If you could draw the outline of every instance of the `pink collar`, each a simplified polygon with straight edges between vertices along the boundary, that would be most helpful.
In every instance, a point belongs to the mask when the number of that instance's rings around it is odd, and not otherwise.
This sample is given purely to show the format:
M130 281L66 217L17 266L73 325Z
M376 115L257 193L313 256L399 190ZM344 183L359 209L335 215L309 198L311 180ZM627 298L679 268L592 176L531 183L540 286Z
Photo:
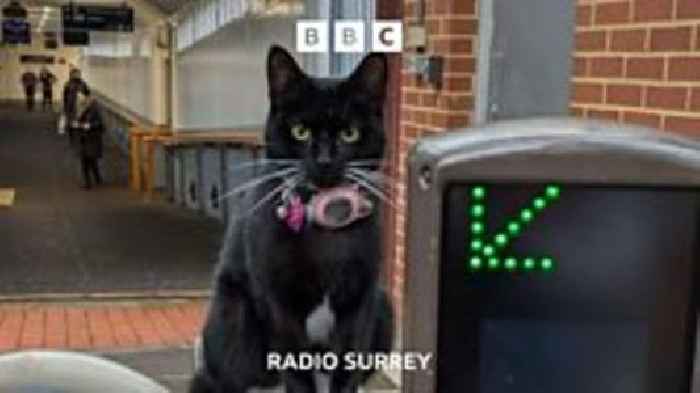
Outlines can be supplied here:
M282 202L277 208L277 216L282 221L294 232L299 233L307 226L313 224L326 229L335 230L346 227L357 221L370 215L374 207L373 203L362 193L357 185L341 186L328 189L321 189L313 195L308 203L304 204L301 197L294 193L283 196Z

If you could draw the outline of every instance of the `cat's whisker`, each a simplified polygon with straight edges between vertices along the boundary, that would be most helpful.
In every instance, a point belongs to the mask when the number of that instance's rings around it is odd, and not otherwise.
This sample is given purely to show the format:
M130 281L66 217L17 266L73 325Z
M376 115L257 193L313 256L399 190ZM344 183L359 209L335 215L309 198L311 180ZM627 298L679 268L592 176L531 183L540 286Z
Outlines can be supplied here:
M261 207L267 202L282 192L293 188L300 183L302 179L302 175L298 175L290 179L284 181L270 192L253 206L248 214L252 214Z
M280 170L269 174L254 178L228 191L217 199L220 201L240 193L264 183L271 180L293 174L298 173L299 169L295 167Z
M380 181L387 180L394 180L393 178L387 175L381 171L371 170L355 167L351 167L347 169L354 173L363 175L369 179Z
M293 160L261 159L256 160L251 160L243 161L237 164L232 166L228 166L228 170L234 170L243 169L251 167L265 167L274 165L287 166L297 165L301 160Z
M380 188L388 184L379 172L371 171L371 172L366 170L354 168L347 168L347 171L352 174L359 177L368 182L374 186Z
M393 202L387 195L364 179L359 176L350 173L346 173L346 177L351 180L355 182L359 185L364 188L372 194L379 198L382 201L387 204L394 209L398 210L396 205Z
M277 186L252 206L246 213L235 218L231 223L236 223L243 219L248 217L253 214L266 203L276 196L285 191L294 187L300 183L303 178L301 174L299 174L289 179L284 180L281 184Z
M379 167L382 165L379 163L347 163L347 166L352 167L357 167L361 168L366 167Z
M358 163L362 164L367 163L382 163L386 160L382 159L360 159L358 160L352 160L348 161L348 163L353 164Z
M380 161L378 160L376 161L351 161L346 164L349 167L363 168L368 167L372 167L383 168L386 166L384 161Z
M392 190L396 190L399 186L398 181L393 178L386 175L380 172L372 171L372 172L364 170L353 168L347 168L350 172L357 176L359 176L368 181L379 186L379 182L383 186L391 186Z

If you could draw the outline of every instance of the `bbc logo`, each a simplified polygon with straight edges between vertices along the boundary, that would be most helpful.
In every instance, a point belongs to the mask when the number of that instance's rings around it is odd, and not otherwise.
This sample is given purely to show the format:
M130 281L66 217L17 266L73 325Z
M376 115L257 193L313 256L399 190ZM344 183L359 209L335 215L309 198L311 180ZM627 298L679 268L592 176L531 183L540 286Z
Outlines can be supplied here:
M303 53L325 53L330 51L330 22L323 20L303 20L296 23L296 39L297 51ZM366 23L361 20L344 20L333 23L333 51L340 53L361 53L366 51ZM403 48L403 25L401 21L379 20L371 22L371 52L401 52Z

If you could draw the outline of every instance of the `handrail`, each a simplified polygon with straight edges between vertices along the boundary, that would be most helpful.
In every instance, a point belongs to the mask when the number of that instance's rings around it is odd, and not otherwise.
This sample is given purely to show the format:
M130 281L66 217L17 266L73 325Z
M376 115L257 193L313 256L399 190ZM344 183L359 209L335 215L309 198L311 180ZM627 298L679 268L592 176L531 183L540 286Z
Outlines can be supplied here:
M223 130L215 132L179 132L165 138L161 138L162 143L169 146L178 146L198 144L238 144L247 147L263 147L264 143L262 135L262 132L248 131L242 131L233 129Z
M137 129L131 130L132 150L132 189L139 191L145 191L145 199L148 201L152 200L155 186L155 152L158 145L162 146L166 151L166 159L171 160L173 150L179 148L213 146L222 149L229 147L235 147L249 150L253 156L257 157L259 153L264 147L263 132L261 128L241 128L215 129L192 131L182 131L174 132L164 127L154 127L147 130ZM145 152L145 158L141 158L142 148Z
M248 126L225 127L201 127L179 128L175 129L173 133L180 134L208 133L243 132L261 132L265 129L264 125L246 125Z
M151 174L155 172L154 153L151 153L152 138L171 136L171 131L166 128L157 126L145 128L138 124L134 124L129 131L130 165L130 186L132 190L141 191L144 189L143 180L145 177L146 183L145 187L147 190L153 179ZM145 161L142 156L142 151L145 146L147 154Z
M107 96L99 92L100 91L91 90L91 94L95 96L102 106L127 120L132 125L140 125L143 127L162 127L165 125L158 124L128 108L107 97Z

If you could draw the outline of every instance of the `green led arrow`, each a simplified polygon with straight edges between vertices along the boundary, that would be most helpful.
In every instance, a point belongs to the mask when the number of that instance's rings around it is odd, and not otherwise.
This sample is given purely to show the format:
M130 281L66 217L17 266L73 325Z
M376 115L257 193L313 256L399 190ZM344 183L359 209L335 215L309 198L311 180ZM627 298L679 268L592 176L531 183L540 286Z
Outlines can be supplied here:
M485 271L530 272L550 272L556 269L556 261L550 257L543 257L539 258L529 257L518 258L513 256L504 256L508 248L538 216L561 197L561 187L557 185L547 185L543 192L537 195L514 216L508 219L504 227L488 239L486 219L488 213L486 205L488 194L488 188L480 185L471 187L470 192L469 214L470 220L469 233L470 231L469 254L467 266L469 272Z

